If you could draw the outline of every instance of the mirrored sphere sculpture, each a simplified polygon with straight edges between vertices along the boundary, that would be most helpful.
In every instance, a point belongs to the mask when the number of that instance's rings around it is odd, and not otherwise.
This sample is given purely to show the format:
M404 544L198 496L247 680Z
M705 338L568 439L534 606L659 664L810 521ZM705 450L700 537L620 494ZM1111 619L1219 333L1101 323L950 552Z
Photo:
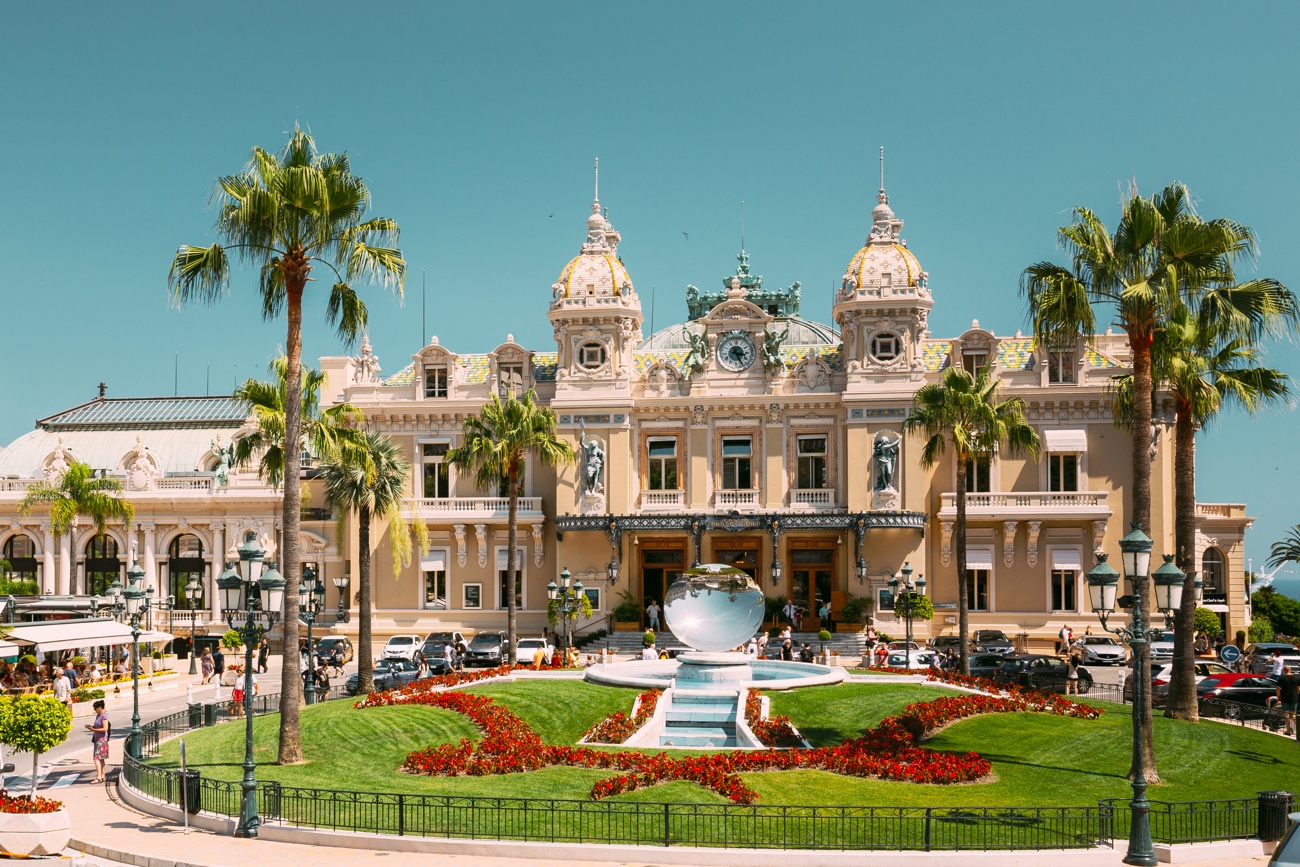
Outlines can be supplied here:
M686 570L666 591L663 608L667 625L676 637L694 649L708 652L731 651L748 640L762 623L765 611L763 593L750 576L737 568L718 564L707 564Z

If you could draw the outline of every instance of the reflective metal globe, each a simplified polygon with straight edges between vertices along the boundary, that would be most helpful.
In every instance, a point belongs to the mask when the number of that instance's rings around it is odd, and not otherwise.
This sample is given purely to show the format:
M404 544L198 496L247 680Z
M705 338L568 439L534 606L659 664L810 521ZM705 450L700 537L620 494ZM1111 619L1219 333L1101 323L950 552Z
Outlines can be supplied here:
M748 574L734 567L718 564L707 564L686 570L666 591L663 608L666 624L676 637L694 649L709 652L731 651L751 638L762 623L765 611L763 593Z

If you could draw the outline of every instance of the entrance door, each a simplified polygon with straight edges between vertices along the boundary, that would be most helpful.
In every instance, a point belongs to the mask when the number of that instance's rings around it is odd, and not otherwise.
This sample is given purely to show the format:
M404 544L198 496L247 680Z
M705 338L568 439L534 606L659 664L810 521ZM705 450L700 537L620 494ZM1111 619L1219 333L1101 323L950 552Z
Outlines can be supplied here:
M649 604L650 599L654 599L662 609L666 589L679 577L684 568L685 558L685 543L677 541L664 541L642 540L639 546L641 553L641 569L643 593L643 607Z
M714 562L735 567L746 573L761 586L763 585L759 577L759 557L760 539L756 537L720 538L714 541Z
M803 548L794 543L791 550L792 594L791 598L795 605L804 608L805 621L814 621L823 603L832 603L833 573L833 557L834 549L830 547Z

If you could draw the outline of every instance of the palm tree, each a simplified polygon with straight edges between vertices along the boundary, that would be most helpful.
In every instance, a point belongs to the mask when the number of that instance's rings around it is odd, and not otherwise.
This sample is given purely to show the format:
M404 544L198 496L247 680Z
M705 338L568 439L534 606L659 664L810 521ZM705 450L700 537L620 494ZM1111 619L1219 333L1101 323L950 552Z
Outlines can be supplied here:
M1025 419L1023 399L1018 396L1000 400L1001 382L991 378L987 367L981 368L975 377L960 367L949 367L940 382L926 384L915 393L912 412L903 425L907 433L922 432L929 437L921 454L921 465L929 470L937 464L951 439L956 465L956 517L954 529L957 565L961 672L968 674L969 603L967 582L966 515L967 463L989 456L1005 442L1011 454L1028 454L1036 461L1041 447L1038 435Z
M395 221L385 218L365 219L371 196L362 179L352 174L346 154L317 154L312 136L297 127L278 157L256 146L244 171L217 181L219 209L216 230L224 242L205 247L179 246L169 270L169 289L176 304L216 302L229 289L230 265L228 248L244 263L257 267L262 316L269 320L287 314L287 353L285 442L300 442L301 348L302 298L317 262L330 270L335 278L324 311L340 337L350 344L367 324L366 308L351 284L356 280L379 281L402 295L406 265L395 244L400 233ZM284 646L298 646L298 583L300 579L300 458L297 449L288 449L283 458L284 491L282 564L285 579ZM298 714L300 683L296 654L287 654L282 676L278 762L293 765L303 761Z
M29 487L18 507L19 514L26 516L39 504L49 504L51 530L56 540L68 531L80 516L87 518L95 525L97 538L103 538L108 520L122 520L128 529L134 517L133 505L121 496L123 485L120 479L108 476L96 476L94 471L88 464L73 460L60 478L52 482L40 481Z
M1283 540L1273 543L1267 563L1268 567L1277 568L1288 562L1300 562L1300 524L1290 529Z
M396 443L383 434L367 431L362 436L359 449L349 452L338 452L322 463L321 470L327 500L335 508L357 513L359 552L359 583L360 609L358 651L358 691L363 694L373 691L371 525L375 519L388 522L395 577L411 560L411 526L403 513L403 502L408 493L412 467ZM427 536L423 522L415 521L416 549L423 550Z
M1112 308L1117 324L1125 331L1131 354L1133 389L1131 436L1132 518L1148 535L1151 530L1150 458L1153 392L1152 345L1171 312L1185 298L1199 298L1207 288L1232 283L1231 261L1254 249L1254 236L1248 228L1226 220L1201 221L1192 211L1187 187L1176 182L1148 199L1131 187L1123 204L1121 219L1113 236L1092 210L1075 207L1073 224L1058 229L1058 239L1072 260L1068 268L1044 260L1025 268L1022 283L1039 347L1071 345L1081 332L1090 342L1097 331L1094 305ZM1150 691L1144 691L1144 707L1134 709L1134 728L1146 734L1134 752L1130 778L1141 769L1148 783L1159 784L1152 738ZM1149 668L1149 644L1135 646L1138 670ZM1142 594L1143 613L1149 615L1151 593Z
M503 590L506 599L508 654L510 665L516 662L516 593L519 588L517 553L518 499L521 492L525 462L529 455L536 455L543 465L551 467L573 463L577 457L571 445L556 435L556 415L550 408L537 405L534 391L530 389L522 398L510 397L504 402L495 393L479 414L468 417L463 424L463 444L448 451L447 462L473 476L480 490L491 490L504 483L508 502L508 587Z
M274 381L247 380L234 391L233 396L249 404L257 425L255 431L234 441L234 464L244 467L259 455L258 476L277 489L284 480L286 411L288 390L286 357L282 355L271 361L270 368L275 377ZM355 426L365 419L360 410L350 404L342 403L321 410L318 393L326 377L314 368L301 366L301 432L299 451L322 459L341 452L353 454L353 459L364 460L363 432Z

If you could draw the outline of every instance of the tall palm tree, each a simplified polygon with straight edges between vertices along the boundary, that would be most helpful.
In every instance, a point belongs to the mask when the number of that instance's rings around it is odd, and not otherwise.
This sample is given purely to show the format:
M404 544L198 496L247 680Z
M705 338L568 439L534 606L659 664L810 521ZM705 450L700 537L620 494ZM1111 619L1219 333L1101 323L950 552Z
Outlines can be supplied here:
M359 449L346 452L337 452L322 463L321 470L327 500L335 508L357 513L359 552L359 592L358 691L364 694L373 690L371 534L372 520L384 521L388 524L395 576L412 561L411 524L404 515L403 500L408 496L412 467L395 442L381 433L367 431L362 436ZM415 521L416 549L422 550L428 537L423 522Z
M275 377L274 381L247 380L234 391L233 396L249 404L256 422L255 431L234 441L234 464L244 467L259 455L258 476L277 489L284 481L286 411L288 390L287 359L282 355L271 361L270 368ZM365 419L360 410L346 402L321 409L318 395L326 377L314 368L302 365L300 410L301 428L299 455L304 451L322 460L337 453L352 454L354 459L364 460L364 432L355 426Z
M95 525L97 537L103 538L108 520L122 520L128 529L134 517L133 505L121 496L124 488L120 479L107 476L96 476L94 470L87 464L74 460L59 478L52 482L40 481L29 487L18 507L19 515L29 515L38 504L48 504L52 534L57 539L70 530L79 517L87 518Z
M1280 541L1274 542L1270 550L1270 555L1267 563L1268 567L1277 568L1288 562L1295 562L1300 563L1300 525L1296 525L1290 529L1285 537Z
M1129 189L1113 236L1091 209L1074 208L1072 224L1058 229L1058 240L1071 259L1069 268L1041 260L1025 269L1022 280L1038 345L1049 347L1072 344L1081 332L1090 342L1097 331L1094 305L1112 309L1116 323L1124 330L1130 350L1133 381L1133 406L1131 430L1132 518L1148 535L1151 531L1150 457L1153 395L1152 345L1170 313L1185 297L1198 298L1206 288L1232 283L1232 261L1255 249L1252 230L1227 220L1201 221L1192 210L1188 189L1176 182L1148 199ZM1149 783L1159 783L1152 738L1150 690L1141 708L1134 708L1133 726L1146 736L1136 743L1129 777L1141 770ZM1149 644L1135 646L1138 670L1149 668ZM1143 613L1150 616L1150 592L1142 596Z
M961 672L969 674L968 642L969 638L969 598L967 582L966 507L968 462L990 456L1005 443L1010 454L1028 454L1036 461L1040 450L1039 436L1024 416L1024 401L1021 397L1000 398L1001 382L991 378L987 367L981 368L975 377L960 367L949 367L940 382L924 385L914 396L912 413L903 425L907 433L921 432L929 436L921 455L922 466L928 469L936 465L951 440L956 466L956 518L954 528L957 565Z
M215 229L224 242L205 247L180 245L169 270L169 289L176 304L217 302L230 288L230 249L240 261L259 269L258 289L264 319L287 315L285 442L300 441L301 348L302 298L317 264L330 270L335 278L325 307L326 317L344 341L351 343L367 324L366 307L351 284L356 280L379 281L402 295L406 265L396 244L400 231L395 221L387 218L365 219L371 196L363 180L352 174L346 154L318 154L311 135L297 127L278 156L255 146L245 170L217 180L219 211ZM298 646L298 583L300 579L300 455L295 448L285 452L282 564L285 579L284 646ZM278 761L283 765L303 762L298 705L301 684L297 654L287 654L283 666Z
M508 658L511 665L516 662L516 592L519 586L517 554L518 500L522 487L524 466L529 455L535 455L544 466L553 467L573 463L576 458L572 445L556 436L556 414L550 408L537 405L535 392L530 388L522 398L510 397L504 402L494 393L478 415L471 415L464 422L462 432L463 444L448 451L447 462L471 474L480 490L491 490L504 483L508 501L508 546L507 563L508 585L506 589Z

